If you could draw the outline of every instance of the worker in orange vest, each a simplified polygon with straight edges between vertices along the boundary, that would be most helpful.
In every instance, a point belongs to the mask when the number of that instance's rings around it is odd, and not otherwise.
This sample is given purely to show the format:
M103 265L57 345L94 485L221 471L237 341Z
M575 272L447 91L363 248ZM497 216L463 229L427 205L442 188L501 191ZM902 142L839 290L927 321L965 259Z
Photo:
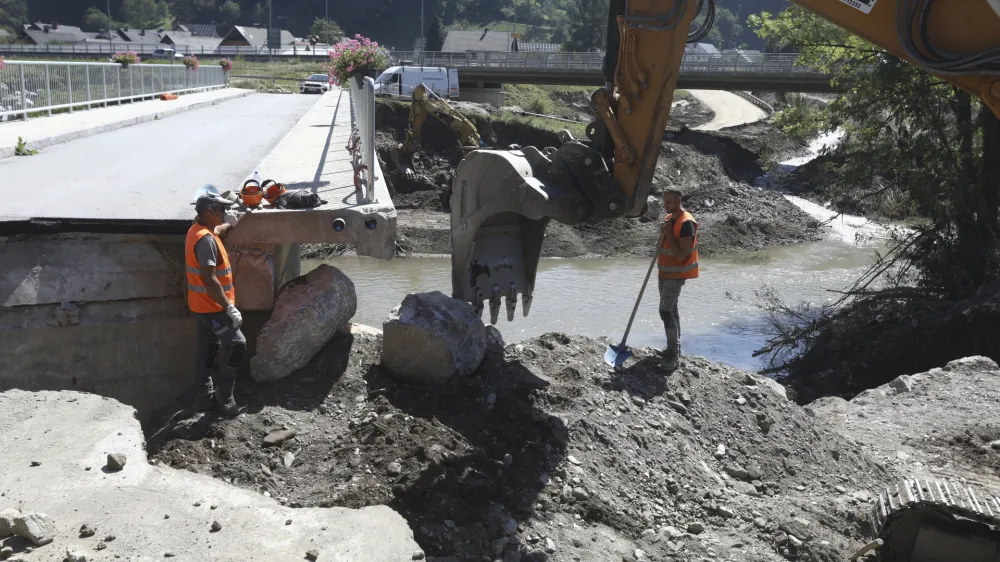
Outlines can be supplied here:
M233 274L230 260L222 241L232 226L224 223L226 211L234 203L214 193L206 193L195 201L197 217L187 234L185 245L186 274L188 287L187 300L189 308L196 318L198 334L196 365L199 390L194 406L196 411L207 411L217 408L228 416L238 415L238 408L233 395L237 373L246 352L246 339L241 331L242 317L236 306ZM224 346L229 355L221 370L217 360Z
M658 264L659 289L660 293L659 312L664 323L667 340L666 356L668 363L668 370L675 370L679 365L681 354L680 340L681 326L678 308L678 299L686 280L698 277L699 271L697 243L698 233L698 225L692 214L684 209L682 203L682 194L680 190L672 189L664 192L663 197L664 208L667 214L661 227L663 242L659 249Z

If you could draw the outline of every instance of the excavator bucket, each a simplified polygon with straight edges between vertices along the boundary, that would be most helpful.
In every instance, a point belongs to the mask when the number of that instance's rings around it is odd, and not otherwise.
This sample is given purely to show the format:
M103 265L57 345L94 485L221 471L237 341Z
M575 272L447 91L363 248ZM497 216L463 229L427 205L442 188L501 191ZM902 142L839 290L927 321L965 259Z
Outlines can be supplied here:
M394 164L407 178L412 178L415 173L414 171L413 154L412 152L407 150L403 147L398 145L393 147L389 150Z
M612 181L605 163L592 151L569 136L560 148L514 147L510 150L477 150L470 153L458 167L453 185L451 204L452 262L453 297L472 303L480 314L488 300L491 324L497 322L502 299L505 303L508 321L513 320L519 293L522 300L522 313L526 317L530 309L545 230L551 220L570 225L581 223L594 215L594 204L573 187L575 169L603 186ZM604 189L608 202L602 202L602 208L623 209L625 203Z

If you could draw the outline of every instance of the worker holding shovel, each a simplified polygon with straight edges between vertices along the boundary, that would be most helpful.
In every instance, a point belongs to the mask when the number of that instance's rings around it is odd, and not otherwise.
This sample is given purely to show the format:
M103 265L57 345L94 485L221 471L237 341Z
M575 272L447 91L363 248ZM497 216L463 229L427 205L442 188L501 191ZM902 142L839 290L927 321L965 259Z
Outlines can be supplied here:
M657 245L622 339L618 345L609 345L604 356L605 361L616 368L622 367L632 354L626 343L634 320L654 266L658 268L660 301L659 306L660 315L664 323L668 344L665 352L668 363L667 370L673 371L678 368L680 360L680 321L678 307L679 296L686 279L698 277L697 225L693 215L682 208L682 193L674 188L665 192L663 196L664 207L667 213L663 223Z
M664 207L667 214L661 228L661 236L662 242L659 248L657 263L660 295L659 312L664 323L667 340L666 356L669 370L675 370L679 365L681 353L680 342L681 329L678 307L678 300L686 279L698 278L699 272L697 241L698 225L692 214L683 208L681 191L674 189L664 191L663 199Z

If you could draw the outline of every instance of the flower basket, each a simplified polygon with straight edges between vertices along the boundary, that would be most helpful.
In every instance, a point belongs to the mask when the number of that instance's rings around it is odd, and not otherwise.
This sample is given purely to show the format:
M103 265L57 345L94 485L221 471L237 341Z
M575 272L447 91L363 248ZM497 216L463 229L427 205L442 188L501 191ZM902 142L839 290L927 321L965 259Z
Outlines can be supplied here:
M112 57L112 61L120 64L123 68L127 68L132 64L139 64L141 60L138 54L134 51L130 51L126 52L116 52Z
M200 63L196 56L192 55L183 58L183 64L190 70L196 71L200 67Z
M389 66L389 56L386 50L377 43L359 34L353 39L337 45L330 52L331 63L328 69L333 84L344 87L348 85L351 78L360 80L365 76L376 78L379 72Z
M231 60L227 58L219 60L219 63L224 72L229 72L232 70L233 64Z

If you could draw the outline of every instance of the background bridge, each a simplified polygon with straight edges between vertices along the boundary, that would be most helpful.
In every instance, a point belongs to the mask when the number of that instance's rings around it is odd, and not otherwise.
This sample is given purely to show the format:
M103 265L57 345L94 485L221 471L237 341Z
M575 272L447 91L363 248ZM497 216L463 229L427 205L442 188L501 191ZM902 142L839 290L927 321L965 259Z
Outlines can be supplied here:
M424 66L440 66L459 69L461 83L565 85L598 86L605 84L602 70L604 53L479 52L450 53L444 52L399 52L391 53L394 64L420 64ZM694 89L748 90L827 93L836 91L830 84L830 76L798 65L799 54L757 54L727 53L714 55L688 54L683 57L677 88Z

